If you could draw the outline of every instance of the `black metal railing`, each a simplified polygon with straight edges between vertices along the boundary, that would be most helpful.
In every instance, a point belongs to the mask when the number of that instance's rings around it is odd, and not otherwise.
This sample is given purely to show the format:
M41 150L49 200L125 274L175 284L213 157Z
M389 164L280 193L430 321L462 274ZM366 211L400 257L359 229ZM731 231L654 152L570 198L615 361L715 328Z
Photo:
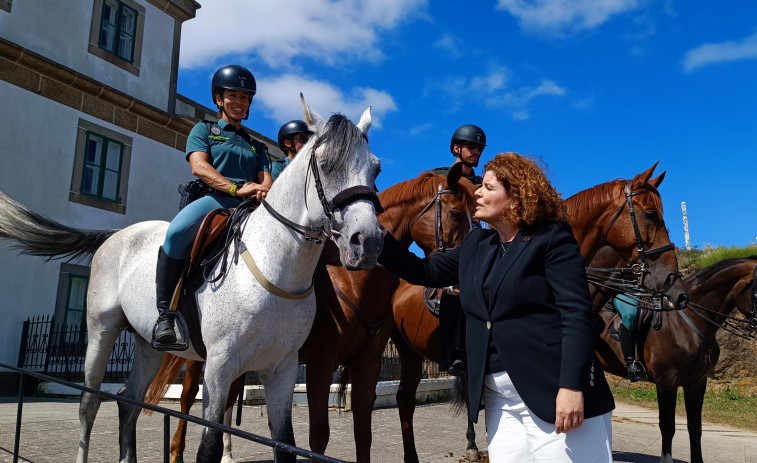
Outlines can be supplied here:
M151 410L164 415L164 425L163 462L168 463L170 456L170 417L182 419L227 433L248 440L268 446L275 450L279 450L316 461L327 463L346 463L341 460L332 458L285 443L242 431L179 412L161 407L148 404L127 398L97 390L37 372L0 363L0 367L19 372L19 388L16 425L15 429L13 463L17 463L19 459L21 426L24 396L24 382L26 376L34 377L40 380L58 383L68 387L76 389L110 399Z
M34 316L23 323L22 336L17 367L31 370L68 381L83 382L87 337L86 325L56 325L53 316ZM115 343L114 348L110 355L104 379L105 383L122 383L126 381L133 362L135 343L133 334L124 330ZM397 350L390 339L384 352L379 380L383 381L400 380L401 366ZM426 360L423 366L423 379L444 377L449 375L439 371L437 363ZM260 384L257 375L247 375L246 384ZM305 367L301 365L297 382L305 384ZM334 374L335 382L339 381L340 369Z
M53 316L34 316L23 323L21 343L17 367L35 371L68 381L82 382L84 378L84 366L87 343L88 342L86 324L57 325ZM124 330L116 341L108 361L104 381L110 383L121 383L126 381L133 362L135 343L133 334Z

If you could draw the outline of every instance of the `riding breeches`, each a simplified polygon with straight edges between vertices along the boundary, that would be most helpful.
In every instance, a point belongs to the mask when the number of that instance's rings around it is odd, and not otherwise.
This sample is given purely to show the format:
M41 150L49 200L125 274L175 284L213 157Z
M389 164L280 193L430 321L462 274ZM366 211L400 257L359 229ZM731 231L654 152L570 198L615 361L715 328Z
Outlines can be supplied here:
M196 236L198 230L203 220L208 213L216 209L223 208L230 208L238 206L240 202L240 198L207 195L192 202L182 209L171 222L168 228L163 246L163 250L170 258L182 261L185 257Z
M635 332L637 328L638 310L639 301L630 297L622 293L614 297L612 303L615 309L620 316L622 322L630 331Z

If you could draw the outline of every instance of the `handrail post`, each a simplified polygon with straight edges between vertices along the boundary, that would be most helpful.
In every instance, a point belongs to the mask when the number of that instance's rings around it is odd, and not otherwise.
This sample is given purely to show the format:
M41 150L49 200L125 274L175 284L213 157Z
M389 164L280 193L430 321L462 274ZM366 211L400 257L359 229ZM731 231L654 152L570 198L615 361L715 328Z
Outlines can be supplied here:
M164 413L164 443L163 447L164 455L164 463L169 463L170 457L170 448L169 444L170 434L170 415Z
M25 384L24 383L25 374L20 371L19 386L18 404L17 411L17 416L14 449L13 463L17 463L19 458L20 436L22 416L24 393Z

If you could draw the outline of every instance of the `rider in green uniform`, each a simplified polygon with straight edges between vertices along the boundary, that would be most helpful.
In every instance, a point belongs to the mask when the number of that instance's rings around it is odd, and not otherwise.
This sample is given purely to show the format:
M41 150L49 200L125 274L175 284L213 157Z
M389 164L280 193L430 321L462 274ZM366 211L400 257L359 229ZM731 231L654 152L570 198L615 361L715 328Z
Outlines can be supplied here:
M264 198L272 183L266 145L251 138L241 124L248 116L251 103L256 91L256 82L251 72L242 66L230 65L221 68L214 74L211 87L212 97L219 110L219 122L202 121L193 128L187 140L186 157L190 164L194 175L206 185L211 192L184 207L170 223L163 245L159 249L156 273L156 293L159 316L153 331L153 347L159 350L177 350L184 347L176 345L175 314L171 309L170 305L184 266L184 260L204 217L214 209L235 207L246 197Z
M613 306L620 316L621 320L617 333L625 363L628 371L628 378L632 383L647 378L644 368L636 358L637 332L638 306L639 300L628 295L621 293L614 297L612 301Z
M468 179L475 185L480 185L483 179L475 173L474 168L478 166L479 161L483 151L486 146L486 136L483 130L477 126L470 124L465 124L454 131L450 145L450 151L456 158L455 163L463 163L463 176ZM450 167L440 167L432 170L433 173L446 176L449 171Z
M440 302L439 329L441 341L440 366L447 369L448 373L457 376L461 376L466 373L465 358L465 339L464 335L465 327L465 318L460 316L462 310L459 296L443 293ZM480 127L470 124L466 124L456 129L452 136L450 144L450 151L456 158L455 163L463 163L463 176L469 180L476 186L482 184L482 178L475 173L474 168L478 166L479 160L486 145L486 135ZM433 173L446 176L451 167L441 167L433 169Z
M283 125L278 132L278 146L286 156L271 163L271 171L272 179L275 181L281 173L295 157L304 144L308 141L312 133L305 122L300 120L292 120Z

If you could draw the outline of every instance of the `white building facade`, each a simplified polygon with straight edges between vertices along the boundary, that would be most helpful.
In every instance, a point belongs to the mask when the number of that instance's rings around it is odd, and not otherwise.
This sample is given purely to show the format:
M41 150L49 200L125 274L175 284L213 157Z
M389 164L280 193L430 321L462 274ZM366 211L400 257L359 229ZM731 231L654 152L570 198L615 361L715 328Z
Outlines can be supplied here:
M0 140L0 191L34 211L69 226L85 229L119 229L143 220L170 220L178 210L178 184L191 178L191 170L183 155L187 136L197 119L213 118L215 112L176 94L181 24L194 17L199 4L191 0L0 0ZM54 315L56 323L77 323L84 320L89 261L60 261L20 255L0 244L0 362L14 365L18 362L23 322L30 317ZM0 369L0 394L13 391L15 375ZM267 144L276 157L282 156L272 140L252 131L253 136Z

